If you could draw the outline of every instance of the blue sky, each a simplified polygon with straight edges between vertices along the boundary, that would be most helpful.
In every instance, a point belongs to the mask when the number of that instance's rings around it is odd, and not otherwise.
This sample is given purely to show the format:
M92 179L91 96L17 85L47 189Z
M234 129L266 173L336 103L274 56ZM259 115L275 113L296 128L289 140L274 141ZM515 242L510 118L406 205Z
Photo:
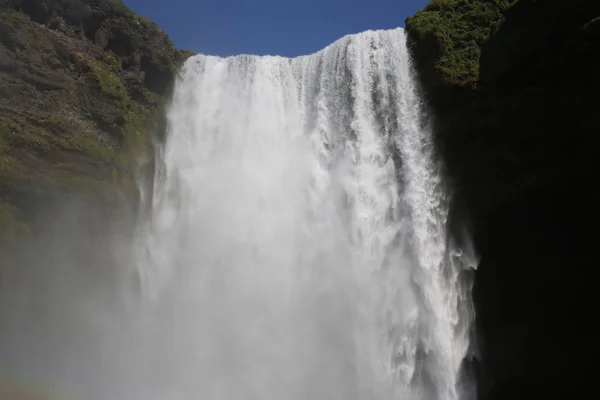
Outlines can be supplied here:
M345 35L371 29L388 29L403 26L405 18L424 7L428 0L210 0L124 0L125 4L137 13L156 21L162 29L166 31L177 47L207 54L225 56L244 54L295 56L313 53Z

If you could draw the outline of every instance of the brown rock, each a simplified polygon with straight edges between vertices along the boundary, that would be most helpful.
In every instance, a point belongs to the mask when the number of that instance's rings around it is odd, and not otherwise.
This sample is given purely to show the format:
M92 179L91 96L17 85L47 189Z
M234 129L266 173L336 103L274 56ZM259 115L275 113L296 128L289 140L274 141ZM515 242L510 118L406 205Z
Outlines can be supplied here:
M135 196L135 186L132 182L133 160L150 145L151 137L158 125L147 117L156 115L174 80L178 65L185 57L153 22L134 14L119 1L97 0L0 0L0 207L6 215L12 209L13 220L33 222L35 213L31 209L69 192L105 192L109 189ZM6 228L9 218L0 218L0 231Z

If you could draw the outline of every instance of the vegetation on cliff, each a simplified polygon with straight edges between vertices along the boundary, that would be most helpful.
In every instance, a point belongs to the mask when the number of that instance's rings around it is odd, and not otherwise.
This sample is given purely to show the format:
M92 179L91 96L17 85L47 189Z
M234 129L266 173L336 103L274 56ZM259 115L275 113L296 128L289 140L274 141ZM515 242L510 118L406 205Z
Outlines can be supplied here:
M590 209L600 200L590 185L600 179L595 154L600 145L600 116L598 109L600 90L600 1L592 0L434 0L423 10L406 21L409 43L422 88L433 111L437 149L455 189L455 202L471 219L473 236L480 259L474 289L480 352L484 366L479 370L480 399L570 398L579 370L565 371L555 365L580 365L574 344L584 335L585 325L574 319L575 311L590 302L581 298L591 266L596 264L590 230L579 228L588 222Z
M411 45L420 61L420 73L427 73L427 78L434 81L429 84L465 85L474 86L479 78L479 61L483 44L489 39L491 33L497 28L504 18L503 13L515 0L433 0L421 11L406 20L406 27L410 34Z
M600 3L588 0L558 1L514 0L435 0L406 22L409 43L424 91L434 109L439 150L449 172L469 203L469 207L477 212L493 206L500 201L510 200L514 194L548 184L558 176L566 177L574 173L574 163L562 154L570 145L572 156L597 144L596 134L600 122L594 104L599 85L597 52ZM482 185L487 185L488 189L482 192Z
M136 197L133 176L136 163L144 153L149 154L152 134L160 133L160 115L178 67L192 52L177 50L164 32L153 22L134 13L117 0L0 0L0 230L10 237L16 232L28 232L27 224L35 219L35 210L40 204L46 205L66 193L75 192L102 198L104 202L112 204L119 199Z

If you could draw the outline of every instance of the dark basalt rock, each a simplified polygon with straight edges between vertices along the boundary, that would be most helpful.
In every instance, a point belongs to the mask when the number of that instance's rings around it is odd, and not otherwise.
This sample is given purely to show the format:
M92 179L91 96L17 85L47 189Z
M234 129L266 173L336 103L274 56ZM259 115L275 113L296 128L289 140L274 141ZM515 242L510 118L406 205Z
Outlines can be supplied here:
M593 250L594 234L589 222L600 197L590 188L600 177L594 158L600 143L600 116L598 109L600 94L600 2L593 0L521 0L510 2L498 0L437 0L408 20L406 26L413 58L421 79L421 85L435 116L435 129L439 155L456 190L456 205L465 210L472 225L472 235L481 261L475 277L474 295L481 362L479 377L480 399L572 398L583 375L579 343L586 335L586 324L577 319L586 315L591 289L590 270L597 264Z

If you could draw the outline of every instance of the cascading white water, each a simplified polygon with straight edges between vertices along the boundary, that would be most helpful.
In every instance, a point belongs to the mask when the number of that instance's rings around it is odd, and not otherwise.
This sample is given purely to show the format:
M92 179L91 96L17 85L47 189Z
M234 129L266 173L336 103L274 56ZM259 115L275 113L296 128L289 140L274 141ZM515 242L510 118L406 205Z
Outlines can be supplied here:
M59 390L57 399L128 400L463 400L458 377L467 348L472 315L469 286L461 274L475 265L468 248L457 247L447 232L448 202L432 153L431 137L422 116L402 29L349 35L314 55L296 58L241 56L224 59L200 55L186 61L177 84L169 113L168 137L158 156L160 167L152 189L144 193L148 212L141 221L132 244L121 236L89 237L73 220L79 219L73 206L57 219L63 222L40 236L39 246L28 247L29 260L0 274L0 396L6 379L12 385Z
M453 246L446 233L447 202L433 158L430 132L424 127L403 30L399 29L347 36L314 55L295 58L243 56L224 58L200 55L185 62L170 109L168 138L162 154L164 164L153 195L152 220L140 236L139 269L148 322L168 324L160 340L146 336L150 343L165 343L155 353L151 369L162 363L156 398L183 399L456 399L459 368L468 348L468 328L471 321L468 287L459 282L460 271L473 266L472 257Z

